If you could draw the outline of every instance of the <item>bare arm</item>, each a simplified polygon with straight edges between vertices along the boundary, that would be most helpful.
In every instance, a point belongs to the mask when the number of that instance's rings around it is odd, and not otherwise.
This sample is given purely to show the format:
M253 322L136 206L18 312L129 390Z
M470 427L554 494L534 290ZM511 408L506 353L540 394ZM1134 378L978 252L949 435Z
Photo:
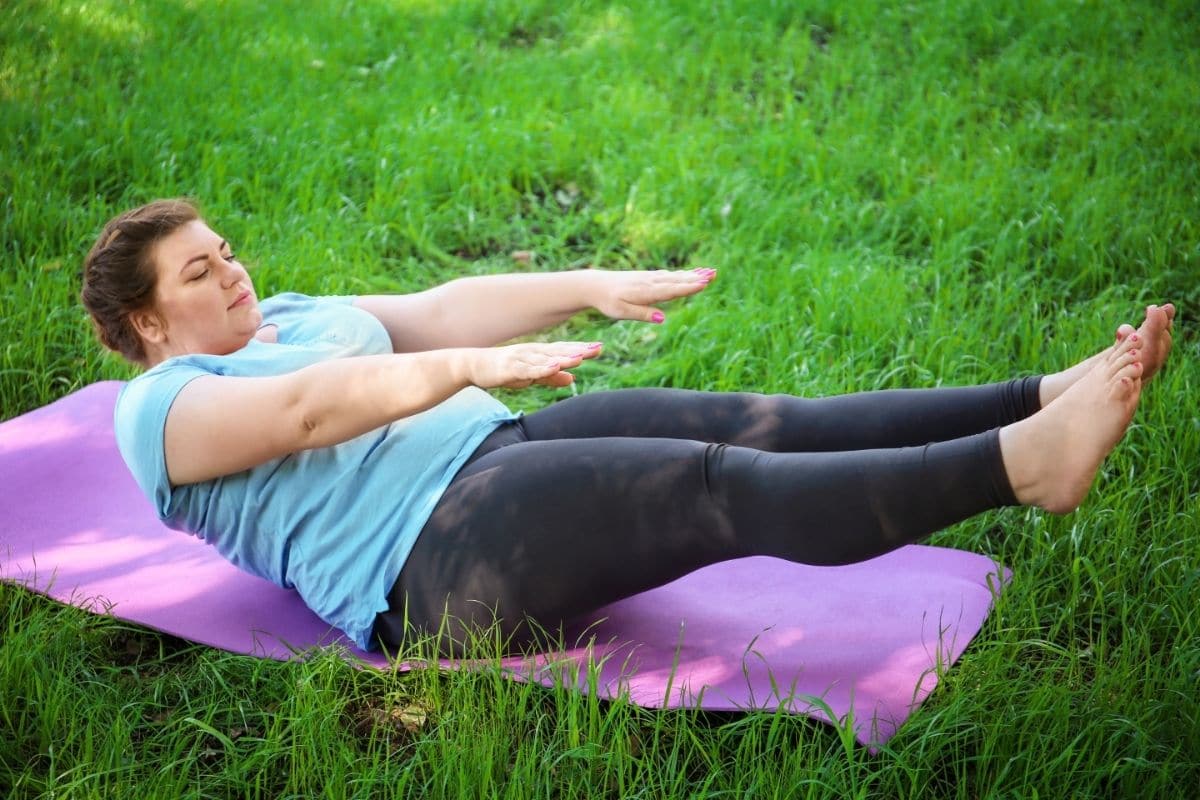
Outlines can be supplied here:
M708 270L639 272L635 271L580 270L552 273L512 274L460 278L426 291L407 295L375 295L356 298L355 305L377 317L387 329L396 353L454 347L486 347L559 324L578 312L594 307L612 318L660 322L662 314L652 305L701 291L711 280L715 271Z
M468 348L395 355L376 355L325 361L285 375L259 378L207 376L190 381L179 393L168 414L164 439L168 479L176 486L236 473L288 454L343 442L400 418L429 409L468 385L521 387L537 382L563 387L572 381L566 370L599 353L599 346L573 342L564 342L481 349Z

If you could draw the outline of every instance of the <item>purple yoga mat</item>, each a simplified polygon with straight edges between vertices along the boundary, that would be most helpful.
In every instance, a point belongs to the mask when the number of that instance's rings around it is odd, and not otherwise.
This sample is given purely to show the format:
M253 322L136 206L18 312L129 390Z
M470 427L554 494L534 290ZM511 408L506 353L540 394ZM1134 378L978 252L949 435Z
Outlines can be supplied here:
M566 638L580 646L534 659L508 659L504 664L514 678L552 685L563 681L608 697L623 696L646 707L698 706L708 710L785 709L829 721L852 722L857 740L874 747L884 743L936 685L939 671L952 665L975 635L1010 574L986 557L945 548L910 546L871 561L846 567L816 568L768 558L747 558L706 567L667 585L603 608ZM112 433L113 406L120 382L93 384L46 407L0 424L0 576L56 599L230 651L283 659L314 646L338 644L373 666L388 665L379 653L363 653L310 612L295 594L237 570L199 540L163 527L122 463ZM588 661L598 662L589 686Z

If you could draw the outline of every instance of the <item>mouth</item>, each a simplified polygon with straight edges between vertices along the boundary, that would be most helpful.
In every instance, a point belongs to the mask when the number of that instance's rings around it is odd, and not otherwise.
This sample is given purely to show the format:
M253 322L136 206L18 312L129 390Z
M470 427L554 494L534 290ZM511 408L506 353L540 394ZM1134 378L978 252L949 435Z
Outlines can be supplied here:
M226 309L229 310L247 303L252 299L253 295L249 290L245 290L240 293L234 302Z

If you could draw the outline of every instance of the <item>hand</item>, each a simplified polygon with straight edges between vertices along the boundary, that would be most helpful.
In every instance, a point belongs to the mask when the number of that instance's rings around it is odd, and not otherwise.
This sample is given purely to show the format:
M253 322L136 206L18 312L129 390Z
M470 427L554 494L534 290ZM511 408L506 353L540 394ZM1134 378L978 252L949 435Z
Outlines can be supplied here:
M580 365L583 360L595 357L601 353L601 343L553 342L549 343L525 343L500 347L472 349L468 361L468 377L471 383L482 388L524 388L536 383L554 387L564 387L574 382L574 375L564 370Z
M638 320L662 324L666 316L653 305L678 298L695 294L703 290L716 276L716 269L702 268L691 270L621 271L594 271L600 286L593 306L610 318Z

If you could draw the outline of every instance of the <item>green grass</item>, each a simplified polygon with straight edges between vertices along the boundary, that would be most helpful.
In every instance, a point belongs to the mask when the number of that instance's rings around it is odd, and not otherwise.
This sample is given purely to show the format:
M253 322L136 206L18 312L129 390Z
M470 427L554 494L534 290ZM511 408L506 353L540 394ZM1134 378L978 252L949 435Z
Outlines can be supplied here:
M463 274L590 265L618 268L717 265L721 278L699 298L669 308L663 328L577 318L571 336L606 341L606 357L580 370L580 391L641 384L822 394L870 388L969 383L1058 368L1094 350L1146 303L1172 298L1181 308L1176 351L1082 509L1063 518L1017 509L985 515L937 535L932 542L994 555L1017 574L976 641L882 753L872 757L832 727L789 716L650 711L502 681L495 672L386 674L351 668L333 653L284 664L231 656L58 605L0 584L0 795L18 797L420 796L425 797L1183 797L1200 779L1200 347L1191 321L1200 305L1200 15L1194 2L1110 3L995 0L910 4L855 2L454 2L15 2L0 5L0 418L8 419L97 380L130 377L130 370L98 349L76 300L80 259L107 217L158 196L192 195L253 268L260 293L409 291ZM553 391L505 394L512 405L530 410L553 400ZM512 250L535 251L531 265L513 262Z

